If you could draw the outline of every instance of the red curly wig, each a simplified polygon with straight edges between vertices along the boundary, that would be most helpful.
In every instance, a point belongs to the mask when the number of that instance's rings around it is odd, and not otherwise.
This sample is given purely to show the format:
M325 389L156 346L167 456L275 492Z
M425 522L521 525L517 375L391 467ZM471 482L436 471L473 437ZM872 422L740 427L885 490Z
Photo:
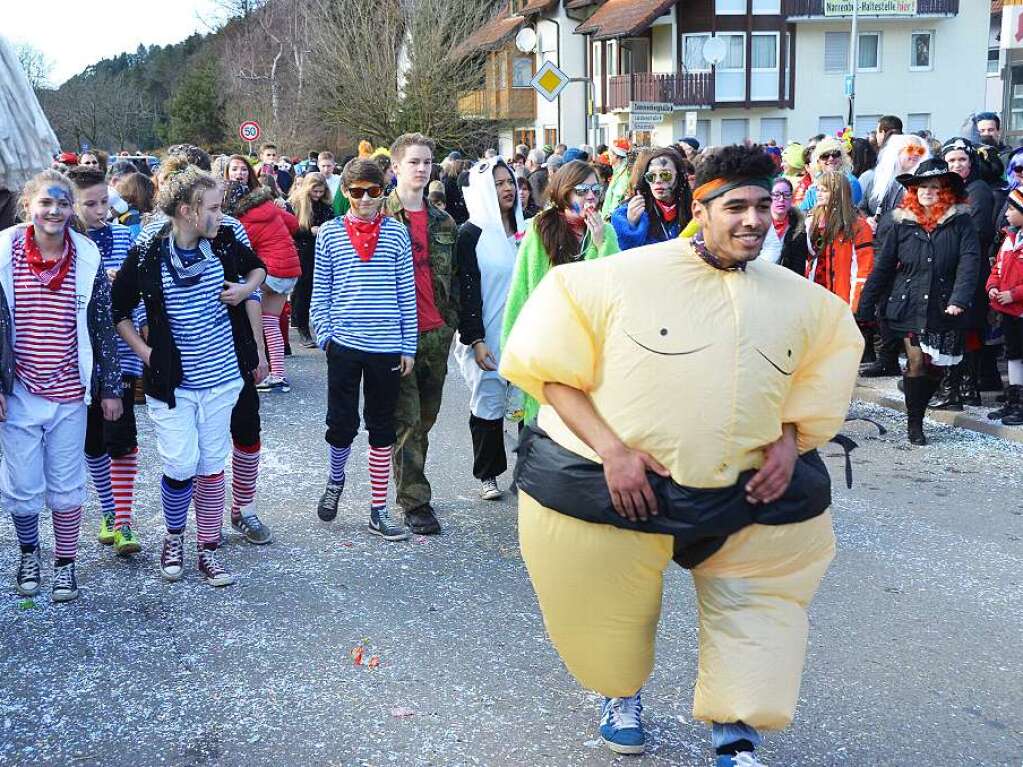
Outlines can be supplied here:
M957 195L949 184L943 181L937 202L927 210L920 202L918 196L918 187L914 185L908 188L899 207L912 213L921 227L928 232L932 232L949 209L955 205L967 202L966 194Z

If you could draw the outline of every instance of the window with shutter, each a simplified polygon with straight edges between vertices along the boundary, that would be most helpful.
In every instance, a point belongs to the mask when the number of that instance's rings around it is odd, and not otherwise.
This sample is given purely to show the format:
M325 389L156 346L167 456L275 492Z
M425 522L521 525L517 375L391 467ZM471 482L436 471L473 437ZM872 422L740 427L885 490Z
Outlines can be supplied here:
M854 130L854 136L866 137L877 129L878 124L881 118L880 114L872 114L870 115L857 115L855 119Z
M841 116L820 116L818 124L818 132L830 136L834 136L838 131L843 129L845 125L845 119Z
M726 145L733 144L742 144L749 135L748 119L722 119L721 123L722 137L722 144Z
M760 121L760 135L759 140L761 144L766 144L773 139L778 146L784 146L786 139L786 134L787 122L786 118L762 118Z
M912 133L919 131L930 130L930 113L911 113L907 115L906 128L907 132Z
M825 32L824 61L824 72L848 72L849 32Z

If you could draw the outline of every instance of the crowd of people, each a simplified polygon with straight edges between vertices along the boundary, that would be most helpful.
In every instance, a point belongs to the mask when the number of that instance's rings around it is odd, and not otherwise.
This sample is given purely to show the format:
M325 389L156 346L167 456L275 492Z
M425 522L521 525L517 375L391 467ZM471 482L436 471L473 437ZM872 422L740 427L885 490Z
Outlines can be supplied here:
M327 474L315 513L326 524L336 519L360 425L368 432L369 531L389 542L442 532L425 464L451 358L468 387L468 428L481 500L502 498L506 423L522 433L523 477L535 495L519 494L524 553L553 641L576 677L606 694L599 731L618 753L641 753L645 745L639 690L652 662L651 608L661 587L640 577L627 589L607 580L607 559L669 562L672 549L630 547L619 528L657 514L645 472L703 489L747 475L741 498L767 508L784 496L775 464L811 451L837 431L850 354L864 376L902 375L910 443L927 444L922 425L927 406L958 410L1002 385L996 359L1004 346L1009 385L992 419L1023 426L1023 151L1001 145L996 115L979 116L979 141L904 134L898 117L884 117L870 137L816 135L802 145L705 147L691 137L665 147L640 147L621 137L608 146L517 146L507 159L490 149L471 161L456 150L437 162L434 140L419 133L403 134L386 149L364 143L342 163L328 150L293 159L266 143L257 157L209 154L195 145L170 146L158 166L145 156L62 153L20 193L20 223L0 231L0 500L13 519L20 551L16 591L34 597L44 583L38 521L45 505L53 516L53 601L79 597L75 564L88 476L100 504L98 541L129 557L143 546L132 515L140 450L134 406L145 401L162 470L160 494L165 519L159 569L169 582L185 576L188 508L195 508L197 570L212 587L235 582L218 555L231 459L230 526L252 545L269 544L274 534L255 512L261 447L260 394L287 394L290 327L303 347L325 353ZM688 466L630 451L598 424L645 423L647 437L670 424L689 434L701 429L652 388L680 360L703 350L683 343L715 305L731 302L779 335L751 348L786 380L806 369L780 439L760 414L748 413L769 461L752 480L753 452L724 461L706 477ZM754 765L760 733L790 721L802 661L800 619L829 558L828 529L814 528L820 548L780 597L802 605L777 630L795 655L776 681L784 701L732 717L729 684L708 682L702 697L720 765ZM559 474L529 463L552 439L582 455L601 456L609 490L606 535L573 529L571 490L557 490L579 466L569 460ZM721 610L713 585L727 570L704 538L683 553L674 528L660 530L676 537L675 559L697 573L701 605ZM559 565L558 546L590 546L592 600ZM612 622L636 609L637 635L605 641L597 599L616 605ZM820 525L824 506L809 517L795 510L770 524ZM763 564L785 547L776 539L752 557ZM729 679L718 656L700 676ZM609 466L625 455L634 462L614 480ZM751 392L771 412L783 398ZM709 618L703 630L722 635L728 626ZM390 513L391 473L401 519ZM703 391L714 413L728 403ZM730 278L749 274L747 288Z

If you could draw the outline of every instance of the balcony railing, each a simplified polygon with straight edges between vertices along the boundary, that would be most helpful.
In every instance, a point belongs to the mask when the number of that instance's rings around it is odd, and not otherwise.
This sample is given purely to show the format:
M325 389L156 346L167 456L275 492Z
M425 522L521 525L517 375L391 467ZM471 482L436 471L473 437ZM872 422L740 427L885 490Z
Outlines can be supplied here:
M490 88L468 92L459 98L458 109L461 116L470 119L475 118L501 121L508 120L529 122L535 119L536 111L536 94L534 90L530 88L510 88L498 89Z
M606 108L612 110L627 110L631 101L664 102L679 106L711 106L714 100L714 88L712 72L698 72L694 73L661 74L647 73L613 76L609 78Z
M782 0L782 14L790 18L811 17L823 17L825 0ZM953 16L958 14L959 10L960 0L916 0L916 16L938 16L942 15ZM869 4L869 0L861 0L861 12L870 15L863 10ZM901 18L898 16L890 16L894 19ZM878 18L886 18L885 15Z

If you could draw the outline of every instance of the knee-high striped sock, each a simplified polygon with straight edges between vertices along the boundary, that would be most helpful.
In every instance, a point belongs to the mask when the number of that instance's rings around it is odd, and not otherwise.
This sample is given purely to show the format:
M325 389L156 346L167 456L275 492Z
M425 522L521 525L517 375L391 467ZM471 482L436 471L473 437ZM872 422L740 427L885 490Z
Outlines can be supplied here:
M378 509L386 506L391 465L392 447L380 448L369 446L369 470L371 486L371 502L372 508Z
M75 560L82 518L82 506L69 510L52 512L54 539L54 555L56 560Z
M135 481L138 469L138 450L136 447L130 454L111 459L110 474L115 510L115 527L130 526L132 521L132 511Z
M275 376L284 377L284 342L280 324L280 315L264 313L262 317L264 334L268 352L270 373Z
M111 480L111 458L105 453L99 456L86 456L88 471L100 503L102 515L109 516L116 514L116 509Z
M217 474L197 477L194 499L197 531L197 542L200 547L215 548L219 545L226 490L224 471Z
M182 481L171 479L164 474L161 483L161 494L166 527L169 533L182 533L186 527L188 510L192 500L194 484L192 479Z
M12 519L15 527L17 537L19 544L23 551L35 549L39 544L39 514L28 516L22 516L12 515Z
M232 499L231 514L232 520L237 521L240 517L243 509L253 503L255 496L259 470L260 454L260 442L250 446L234 444L232 460Z
M343 484L345 479L345 473L346 465L351 453L351 446L343 448L338 448L332 445L329 447L330 459L330 469L329 480L331 484Z

